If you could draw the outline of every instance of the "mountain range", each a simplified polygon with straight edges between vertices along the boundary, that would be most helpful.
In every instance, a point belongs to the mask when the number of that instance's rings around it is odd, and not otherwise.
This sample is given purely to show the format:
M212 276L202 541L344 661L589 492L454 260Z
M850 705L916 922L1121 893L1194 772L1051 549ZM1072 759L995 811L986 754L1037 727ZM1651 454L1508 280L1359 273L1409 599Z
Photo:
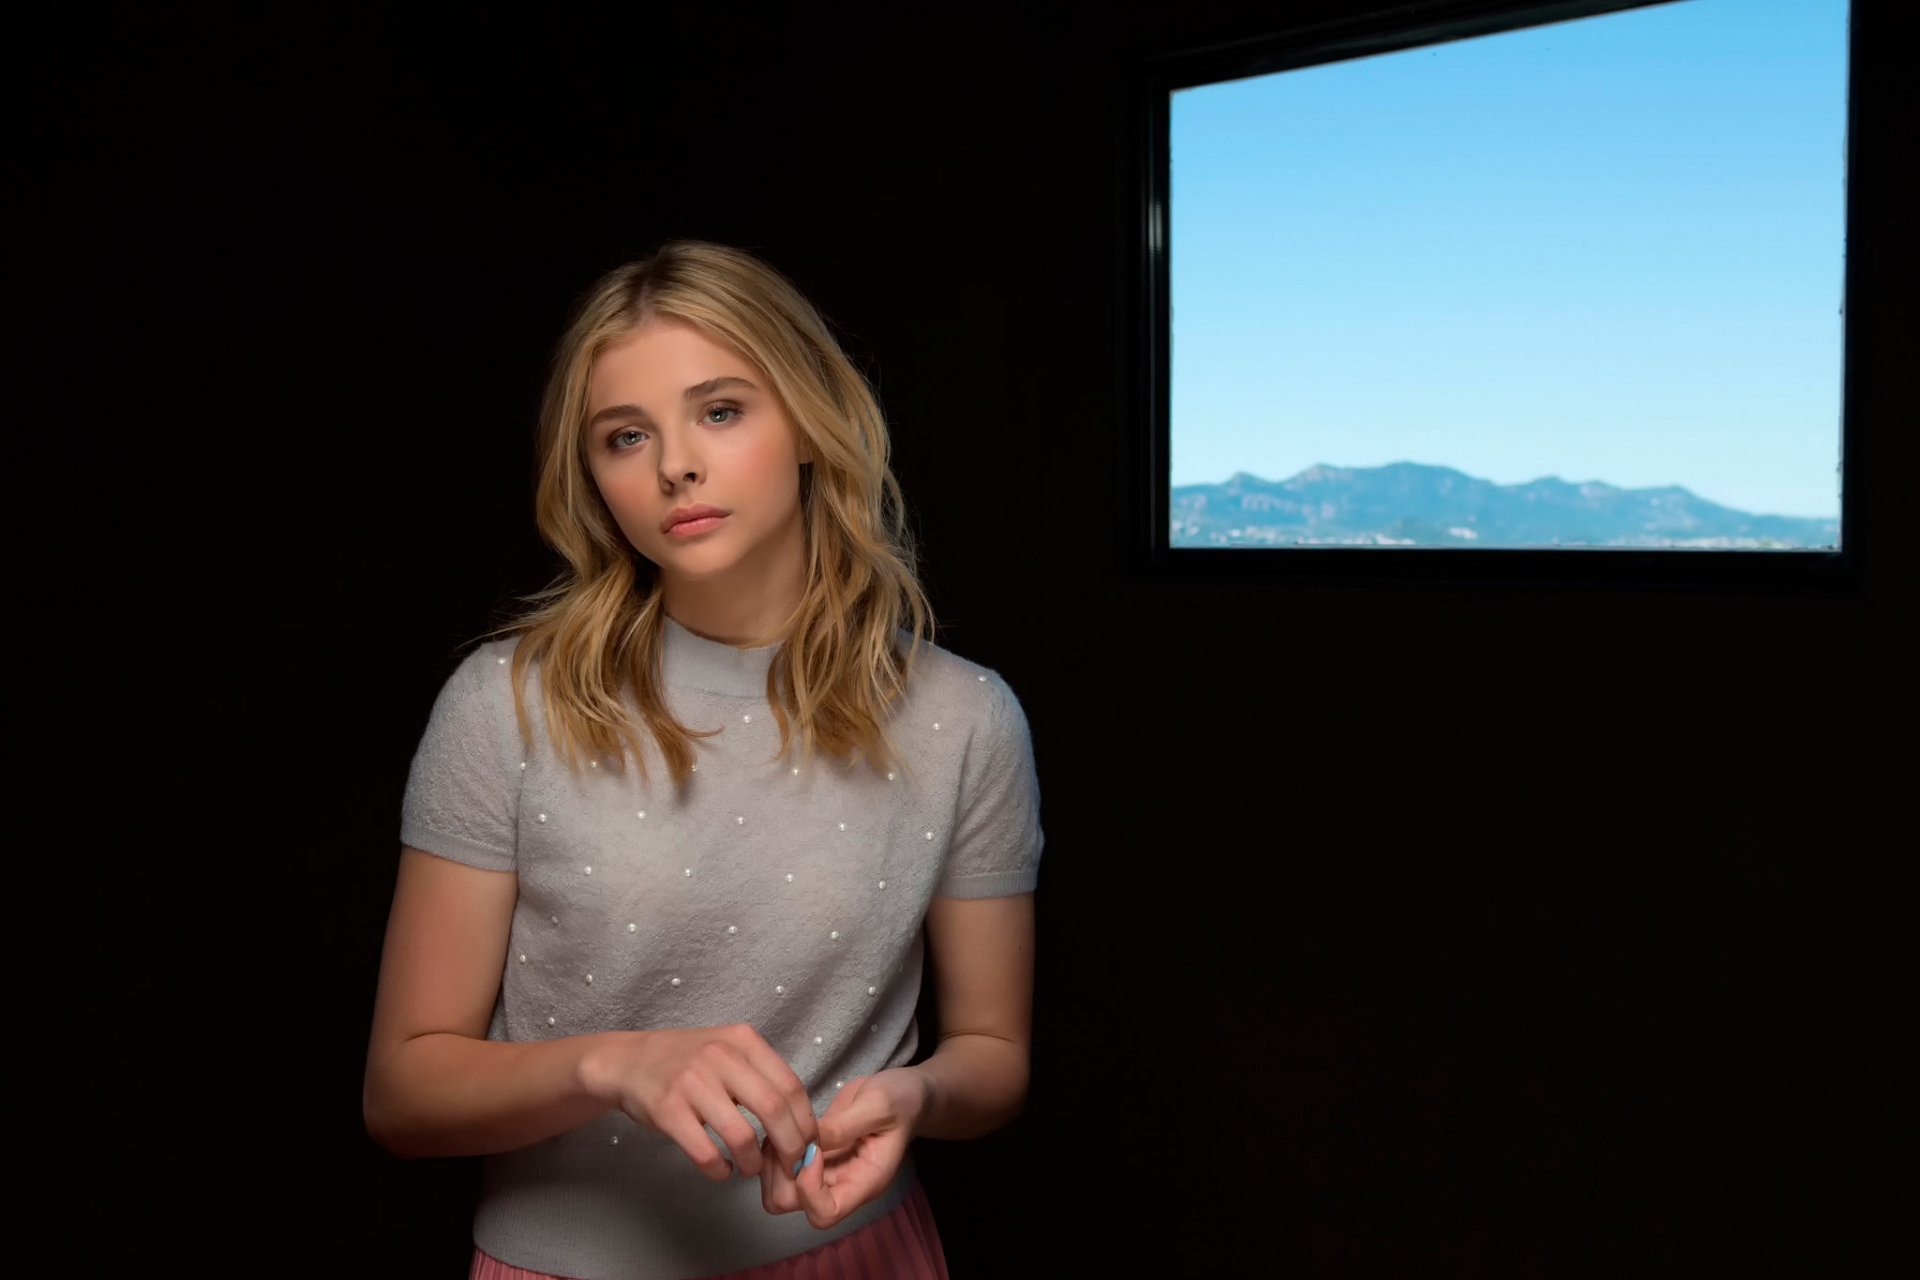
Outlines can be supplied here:
M1345 545L1487 548L1595 547L1746 549L1834 549L1839 541L1838 520L1752 514L1712 503L1679 486L1627 489L1599 482L1572 483L1550 476L1522 484L1500 485L1447 467L1401 462L1373 468L1309 467L1287 480L1271 481L1240 471L1222 483L1178 485L1171 490L1170 545L1174 547Z

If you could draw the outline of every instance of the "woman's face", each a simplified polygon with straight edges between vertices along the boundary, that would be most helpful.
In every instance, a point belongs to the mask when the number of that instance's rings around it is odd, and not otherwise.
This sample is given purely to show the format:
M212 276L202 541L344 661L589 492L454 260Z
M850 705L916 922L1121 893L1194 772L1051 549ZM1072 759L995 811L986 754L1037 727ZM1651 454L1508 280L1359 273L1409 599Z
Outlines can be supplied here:
M659 569L667 585L697 597L722 588L735 599L786 600L805 560L798 465L811 459L766 379L739 355L684 322L657 318L599 353L589 380L586 444L591 473L605 501L631 545ZM729 514L689 535L670 533L665 526L675 509L696 504L716 506Z

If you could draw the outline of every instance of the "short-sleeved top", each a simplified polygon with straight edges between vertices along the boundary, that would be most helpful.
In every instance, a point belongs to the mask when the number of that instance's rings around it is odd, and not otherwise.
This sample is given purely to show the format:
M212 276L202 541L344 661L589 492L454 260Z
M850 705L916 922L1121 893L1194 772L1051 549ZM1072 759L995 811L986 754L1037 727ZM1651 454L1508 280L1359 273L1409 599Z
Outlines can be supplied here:
M751 1024L802 1079L819 1115L846 1079L909 1063L918 1049L924 918L933 897L980 898L1033 891L1044 842L1031 738L1021 703L996 672L924 641L905 694L892 709L887 731L912 770L801 756L797 731L784 758L764 682L777 645L745 650L708 639L667 618L663 620L662 686L670 711L688 729L724 731L693 743L697 765L685 788L677 788L628 695L651 775L602 757L571 774L553 751L541 705L537 664L524 689L533 743L522 747L510 684L514 638L485 643L463 659L442 686L411 764L402 807L401 843L472 866L517 874L518 895L488 1040L529 1041L616 1030ZM487 1253L517 1266L590 1280L671 1280L737 1270L800 1253L879 1218L903 1197L913 1178L911 1153L888 1193L825 1231L762 1207L757 1178L710 1182L673 1141L613 1109L576 1129L524 1148L487 1156L473 1239Z

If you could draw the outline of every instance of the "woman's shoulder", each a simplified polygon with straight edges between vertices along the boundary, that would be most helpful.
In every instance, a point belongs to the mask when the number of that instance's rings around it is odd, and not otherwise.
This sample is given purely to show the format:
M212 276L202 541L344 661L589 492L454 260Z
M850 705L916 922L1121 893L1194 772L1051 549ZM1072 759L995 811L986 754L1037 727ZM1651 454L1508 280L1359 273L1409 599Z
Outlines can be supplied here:
M507 724L515 719L514 658L523 640L519 635L484 639L466 646L446 679L442 696L484 706L496 721ZM543 705L539 690L539 663L530 661L526 667L522 695L530 709Z
M458 663L455 674L468 677L498 675L504 678L511 676L516 654L526 639L523 635L517 634L473 641ZM539 665L537 659L531 659L526 668L530 677L537 676Z
M925 699L937 704L976 708L1018 706L1018 700L1007 682L996 669L932 640L923 640L916 655L910 686L911 696L916 700ZM903 653L912 647L913 635L903 627L897 634Z

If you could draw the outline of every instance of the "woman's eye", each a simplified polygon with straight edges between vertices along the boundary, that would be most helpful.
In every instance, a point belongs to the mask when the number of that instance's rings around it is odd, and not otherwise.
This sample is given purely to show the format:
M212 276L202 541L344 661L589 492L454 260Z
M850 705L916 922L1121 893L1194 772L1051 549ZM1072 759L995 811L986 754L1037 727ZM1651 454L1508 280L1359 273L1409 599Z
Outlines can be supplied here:
M728 404L717 404L710 407L705 413L724 412L735 416L714 425L727 425L736 419L743 411L736 406ZM609 445L618 451L624 451L621 441L623 437L642 434L636 427L617 430L609 439Z

